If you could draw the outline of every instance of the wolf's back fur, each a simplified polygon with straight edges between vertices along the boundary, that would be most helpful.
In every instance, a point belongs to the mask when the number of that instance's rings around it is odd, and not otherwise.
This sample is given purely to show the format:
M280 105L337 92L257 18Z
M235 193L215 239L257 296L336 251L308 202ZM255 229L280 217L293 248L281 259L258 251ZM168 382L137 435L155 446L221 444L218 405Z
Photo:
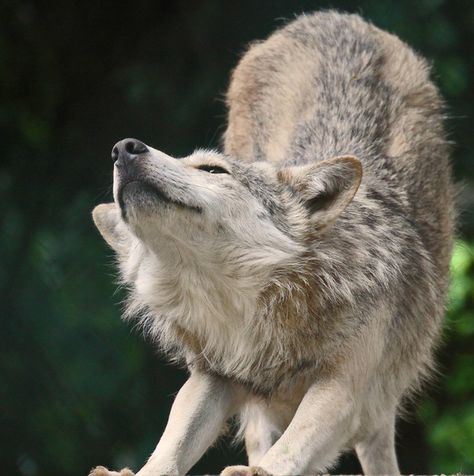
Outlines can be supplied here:
M225 150L229 155L250 161L264 160L295 164L310 162L349 153L356 156L364 164L364 183L396 190L396 194L406 205L403 210L411 218L444 279L447 275L453 230L453 195L446 137L443 125L444 106L436 88L429 78L430 69L426 61L396 37L369 24L357 16L328 11L300 17L264 41L252 45L234 72L228 94L229 122L225 137Z

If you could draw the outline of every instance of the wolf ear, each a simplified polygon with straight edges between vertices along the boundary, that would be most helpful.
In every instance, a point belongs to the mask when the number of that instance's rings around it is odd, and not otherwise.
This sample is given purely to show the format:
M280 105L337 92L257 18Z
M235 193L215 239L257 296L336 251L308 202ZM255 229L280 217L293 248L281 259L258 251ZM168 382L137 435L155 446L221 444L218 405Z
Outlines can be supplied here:
M359 187L362 176L362 166L359 160L351 156L342 156L307 165L291 167L283 169L279 172L280 179L289 185L301 199L310 216L311 220L317 228L323 228L332 223L338 217L351 201Z
M101 204L95 207L92 213L94 223L102 236L111 248L118 252L122 252L127 250L129 245L129 233L122 221L120 217L120 211L115 203L109 203L105 204Z

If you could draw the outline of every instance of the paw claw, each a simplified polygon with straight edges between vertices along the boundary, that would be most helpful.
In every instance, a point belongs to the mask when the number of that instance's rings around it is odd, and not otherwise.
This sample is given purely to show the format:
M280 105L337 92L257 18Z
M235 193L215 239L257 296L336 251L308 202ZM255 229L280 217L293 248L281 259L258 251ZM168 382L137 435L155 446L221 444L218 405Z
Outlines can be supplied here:
M103 466L98 466L90 471L89 476L134 476L134 474L130 469L126 468L122 469L120 472L110 471L105 467Z
M120 476L135 476L135 474L132 470L127 468L123 468L121 472L120 470Z
M120 475L121 476L135 476L135 472L134 474L129 468L125 468L121 470Z
M226 468L221 472L220 476L271 476L265 471L261 468L252 466L252 467L239 465L237 466L230 466Z
M108 476L109 474L108 469L102 466L97 466L97 467L91 470L89 474L89 476Z
M250 468L246 466L231 466L226 468L221 472L220 476L251 476L251 473L249 472Z

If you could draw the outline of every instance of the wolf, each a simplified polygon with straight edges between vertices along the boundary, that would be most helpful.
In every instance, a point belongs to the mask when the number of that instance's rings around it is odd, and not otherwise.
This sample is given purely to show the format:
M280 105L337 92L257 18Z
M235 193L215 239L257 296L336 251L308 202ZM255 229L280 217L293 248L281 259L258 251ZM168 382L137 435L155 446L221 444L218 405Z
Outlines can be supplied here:
M263 41L252 44L233 72L227 96L228 126L223 139L223 151L199 150L179 160L134 139L125 139L114 145L114 203L97 205L92 214L100 233L117 254L121 279L130 292L125 318L137 319L163 351L189 369L190 376L175 398L166 428L154 452L136 476L184 475L217 438L230 418L237 417L248 456L248 466L227 466L221 476L303 475L327 471L344 451L355 450L365 474L399 474L394 442L396 420L406 401L433 372L434 352L442 327L455 222L455 200L449 160L449 146L444 128L445 105L431 79L428 63L394 35L382 31L356 15L327 11L299 16ZM133 475L129 468L117 473L98 466L91 476Z

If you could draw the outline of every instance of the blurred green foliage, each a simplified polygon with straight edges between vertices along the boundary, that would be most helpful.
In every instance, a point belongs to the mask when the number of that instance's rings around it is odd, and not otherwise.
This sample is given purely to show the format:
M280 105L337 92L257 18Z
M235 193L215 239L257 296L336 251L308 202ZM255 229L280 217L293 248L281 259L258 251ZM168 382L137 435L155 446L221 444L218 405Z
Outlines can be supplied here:
M432 472L436 472L436 468L442 467L445 473L470 473L474 467L474 355L472 347L474 340L474 243L458 241L454 249L451 265L452 280L450 288L445 339L456 351L443 359L444 368L440 369L444 377L439 380L438 389L441 401L430 399L424 401L419 410L423 421L426 425L428 440L434 451L430 467Z
M95 204L111 200L111 146L122 137L136 137L175 156L187 154L195 147L217 147L225 124L225 108L221 100L232 68L248 41L264 37L293 14L329 7L360 13L381 27L395 33L433 61L433 73L449 106L448 132L454 144L453 161L456 178L462 182L459 241L453 259L453 278L445 337L439 351L439 377L422 400L419 412L399 424L398 453L403 473L474 473L474 189L474 133L474 5L472 0L358 1L271 0L227 2L221 0L104 2L18 0L0 3L0 182L0 330L2 338L0 361L0 474L28 476L83 476L96 464L139 467L156 444L165 425L172 398L186 377L184 372L168 365L132 326L119 321L122 292L116 289L112 255L94 229L89 214ZM210 451L192 472L216 472L227 464L245 461L242 451L222 443ZM361 471L353 456L345 457L336 471L353 473Z

